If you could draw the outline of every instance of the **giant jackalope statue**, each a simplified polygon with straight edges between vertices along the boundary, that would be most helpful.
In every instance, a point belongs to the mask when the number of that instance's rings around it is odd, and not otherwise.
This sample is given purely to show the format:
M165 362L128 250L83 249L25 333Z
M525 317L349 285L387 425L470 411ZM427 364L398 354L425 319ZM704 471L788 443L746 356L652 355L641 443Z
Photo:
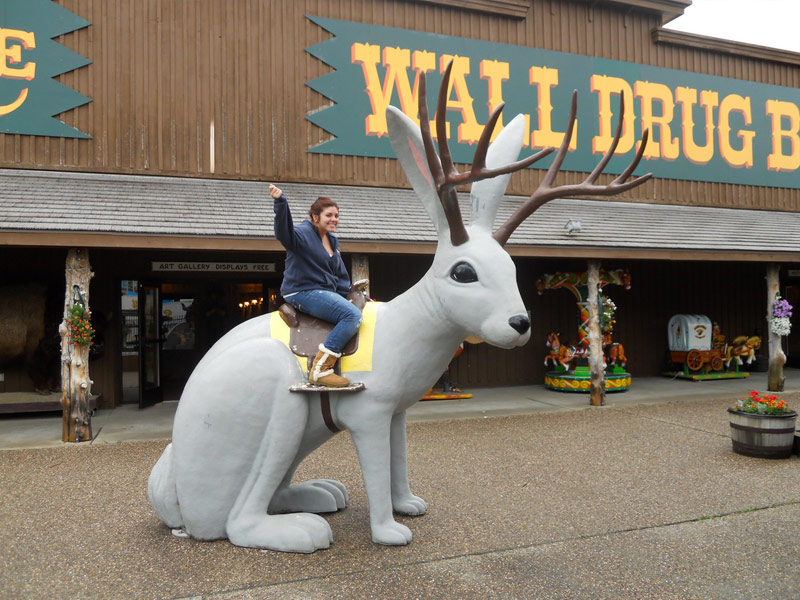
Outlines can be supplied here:
M617 194L643 183L650 175L627 181L643 154L647 133L632 164L607 186L594 184L614 152L621 130L621 119L613 145L597 167L581 185L552 186L566 154L576 116L576 93L563 143L538 190L492 235L491 228L511 173L524 168L551 152L550 148L517 163L526 121L520 114L489 144L502 105L493 112L478 144L471 170L460 174L453 165L445 134L445 116L451 65L445 71L438 98L436 125L440 158L436 153L429 126L424 73L420 79L419 100L420 128L393 106L386 111L392 145L413 187L437 228L438 245L430 271L406 293L376 307L372 370L346 373L352 380L365 382L366 390L344 396L333 394L327 418L350 432L358 454L368 498L372 540L383 545L405 545L413 538L409 528L393 520L393 511L406 515L423 515L427 504L409 490L406 444L406 412L436 381L465 337L475 336L504 349L524 345L530 337L530 322L517 287L514 263L502 247L516 227L543 203L560 196ZM186 385L175 418L172 440L150 474L148 490L152 505L162 522L200 540L228 538L234 545L308 553L329 546L333 537L328 522L316 514L341 510L349 502L345 487L337 481L320 480L291 484L292 477L301 460L333 435L323 419L320 393L291 393L288 388L305 380L297 359L284 343L271 337L269 314L240 324L216 343L197 366ZM470 226L463 224L454 186L472 182Z

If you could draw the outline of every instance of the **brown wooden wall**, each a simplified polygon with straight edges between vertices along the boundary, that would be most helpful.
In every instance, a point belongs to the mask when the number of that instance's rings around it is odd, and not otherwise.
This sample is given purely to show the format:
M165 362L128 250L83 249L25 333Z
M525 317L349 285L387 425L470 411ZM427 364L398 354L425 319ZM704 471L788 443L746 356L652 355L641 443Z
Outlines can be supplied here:
M764 286L765 265L755 263L724 263L652 261L605 261L602 266L607 269L629 267L633 286L627 291L615 285L604 289L618 307L614 339L624 345L630 372L636 377L659 375L663 371L667 342L667 323L672 315L683 313L703 314L718 322L729 340L741 334L766 333L766 292ZM550 290L538 296L534 281L543 274L559 271L585 271L586 261L551 260L516 258L519 288L526 306L532 313L532 335L527 345L514 350L504 350L484 344L465 344L465 352L451 364L450 379L463 387L543 384L546 334L552 330L560 332L564 341L576 340L579 317L574 297L566 289ZM150 260L244 260L242 254L127 251L92 249L89 255L95 276L91 283L91 304L94 325L103 325L105 346L103 356L91 362L93 392L103 394L103 406L115 406L119 392L119 279L152 277ZM63 273L66 249L14 248L5 251L0 269L0 282L7 284L37 281L46 285L53 297L58 317L63 309ZM377 300L388 301L406 290L426 272L433 260L428 256L398 256L370 255L371 293ZM33 383L19 364L0 365L5 380L0 383L0 392L33 391ZM264 253L259 255L247 254L247 260L262 261L281 260L279 253ZM164 281L185 279L189 275L164 273L157 276ZM788 341L793 345L800 336L800 327L795 327ZM31 265L37 265L36 277L31 277ZM205 275L201 285L214 285ZM279 277L274 276L274 284L278 285ZM50 329L53 334L57 320Z
M308 14L577 53L800 88L800 67L652 42L651 29L661 24L658 15L599 4L561 0L533 0L525 19L402 0L114 0L60 0L61 5L93 23L90 27L61 37L60 42L94 62L89 66L61 76L61 81L92 99L91 103L61 115L66 123L92 135L92 140L69 139L0 134L0 166L13 167L352 184L406 187L405 176L394 160L309 154L305 150L327 139L328 134L304 119L307 113L325 106L328 101L304 84L330 70L303 49L327 39L330 35L303 17ZM800 211L800 190L666 180L655 180L627 194L629 200ZM510 194L531 193L542 173L532 169L513 175ZM564 183L575 182L584 175L562 174ZM210 145L212 121L214 126L212 170Z
M767 334L766 293L764 286L765 265L749 263L698 263L635 261L607 261L602 268L630 268L633 286L627 291L618 286L608 286L603 289L617 306L614 340L623 344L628 361L627 369L636 376L658 376L665 368L665 355L668 349L667 323L674 314L702 314L717 322L729 341L739 335ZM529 343L522 348L506 351L483 344L477 345L465 344L465 352L452 363L450 371L451 379L463 386L541 384L544 380L545 369L543 361L548 352L545 342L548 332L555 330L562 334L562 342L577 341L579 315L574 296L565 289L549 290L538 296L533 283L541 274L559 271L586 271L586 261L551 261L524 259L517 260L519 285L525 302L532 315L532 334ZM758 354L768 355L764 345Z

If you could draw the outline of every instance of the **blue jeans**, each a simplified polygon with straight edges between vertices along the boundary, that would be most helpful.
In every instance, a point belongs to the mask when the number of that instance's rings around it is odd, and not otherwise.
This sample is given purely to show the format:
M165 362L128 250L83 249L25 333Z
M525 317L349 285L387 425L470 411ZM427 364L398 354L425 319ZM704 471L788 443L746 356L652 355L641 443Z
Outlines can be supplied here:
M327 349L340 354L343 348L357 332L362 322L362 315L360 310L350 302L336 292L324 290L311 290L295 293L284 300L296 309L336 325L323 344Z

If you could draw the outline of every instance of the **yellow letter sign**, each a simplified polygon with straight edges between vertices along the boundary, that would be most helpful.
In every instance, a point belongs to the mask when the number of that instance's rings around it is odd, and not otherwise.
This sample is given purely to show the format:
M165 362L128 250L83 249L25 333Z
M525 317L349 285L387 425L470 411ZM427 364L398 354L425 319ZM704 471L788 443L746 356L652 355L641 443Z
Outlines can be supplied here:
M766 114L772 118L772 152L767 159L767 170L782 171L792 171L800 168L800 119L800 109L794 102L784 102L776 100L766 100ZM789 139L791 146L791 152L788 156L782 152L784 139ZM789 120L789 129L783 129L781 125L784 118Z
M34 33L11 29L0 28L0 77L12 79L24 79L30 81L35 78L35 63L27 62L21 67L11 66L22 62L21 48L28 50L36 47ZM28 93L28 88L24 88L20 93L15 101L6 105L0 105L0 116L8 114L19 108L26 100ZM10 45L10 42L18 42Z

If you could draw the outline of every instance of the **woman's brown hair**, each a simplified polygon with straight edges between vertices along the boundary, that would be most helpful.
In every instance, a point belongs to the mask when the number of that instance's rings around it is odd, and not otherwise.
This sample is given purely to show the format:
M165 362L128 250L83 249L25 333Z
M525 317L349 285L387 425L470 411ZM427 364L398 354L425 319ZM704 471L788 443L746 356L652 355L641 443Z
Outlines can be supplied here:
M311 218L312 222L314 222L313 218L315 215L319 217L322 211L327 208L332 206L339 210L338 204L328 197L320 196L311 206L308 213Z

